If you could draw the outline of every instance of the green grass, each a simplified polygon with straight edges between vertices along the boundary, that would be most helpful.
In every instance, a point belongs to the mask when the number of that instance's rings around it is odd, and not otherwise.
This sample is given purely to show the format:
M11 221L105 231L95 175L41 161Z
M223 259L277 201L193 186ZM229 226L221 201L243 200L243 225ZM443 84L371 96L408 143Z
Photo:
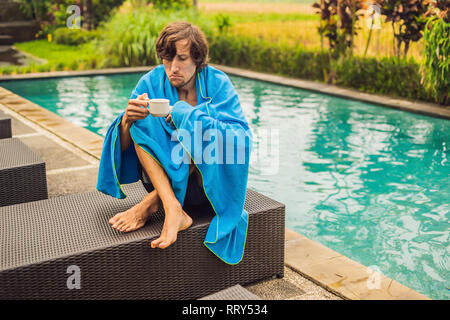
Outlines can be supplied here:
M99 58L98 53L94 51L92 44L87 44L76 46L63 45L50 42L46 40L36 40L32 41L24 42L14 44L16 48L39 58L47 60L47 63L41 64L35 63L25 66L6 66L0 68L0 74L11 74L37 72L43 72L65 70L77 70L90 69L100 67L98 64Z
M250 12L246 13L240 13L235 12L231 13L223 13L229 16L232 23L236 24L240 23L257 22L280 21L319 21L319 15L313 15L302 13L294 13L290 14L278 13L254 13Z
M16 43L15 46L19 49L23 51L27 52L37 57L45 59L49 61L49 63L58 63L62 62L80 60L87 59L93 55L92 47L88 45L84 46L72 46L53 43L46 40L35 40L37 41L32 41L20 43Z

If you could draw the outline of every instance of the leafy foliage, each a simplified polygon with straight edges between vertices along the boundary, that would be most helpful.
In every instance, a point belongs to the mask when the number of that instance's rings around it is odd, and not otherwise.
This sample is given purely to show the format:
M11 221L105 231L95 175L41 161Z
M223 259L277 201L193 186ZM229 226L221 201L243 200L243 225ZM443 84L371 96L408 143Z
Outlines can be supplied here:
M413 99L430 100L430 96L421 84L420 65L413 60L399 59L393 57L375 58L372 57L368 58L346 57L338 61L331 62L334 64L333 69L336 70L336 84L357 89L365 92L381 94L400 97Z
M318 30L320 34L328 38L329 44L333 57L337 58L348 51L351 55L353 47L353 37L357 34L355 26L357 21L361 15L360 10L364 8L364 0L322 0L311 5L316 9L316 13L320 14L321 22Z
M72 5L77 5L80 9L81 18L85 17L89 14L83 11L86 0L13 0L19 3L22 11L33 19L39 22L41 29L38 33L38 36L45 37L49 34L53 33L56 29L61 28L66 26L67 20L71 14L66 12L67 8ZM124 2L124 0L91 0L92 6L92 15L94 28L97 26L103 21L107 20L114 12L112 9L118 6Z
M81 29L57 28L54 32L54 40L56 43L68 45L79 45L93 40L101 36L99 30L92 30L88 31L83 29Z
M193 5L192 4L190 0L150 0L149 2L153 3L155 9L163 10L174 9L185 9L189 8Z
M446 105L450 104L450 76L449 78L450 64L450 22L449 22L436 16L430 18L426 25L424 36L425 44L424 53L425 57L424 64L424 79L425 85L430 91L437 102Z
M132 11L123 13L119 12L100 28L102 36L96 46L99 51L103 53L106 58L105 64L111 67L153 65L158 62L155 49L156 41L159 34L165 26L171 22L178 21L187 21L199 26L206 36L210 38L212 33L215 32L214 21L211 19L206 19L196 10L167 10L161 11L145 7L139 7Z
M422 32L424 29L426 23L425 14L428 10L429 2L422 0L378 0L378 4L380 5L381 13L386 16L386 22L391 22L394 34L397 41L396 48L397 55L400 56L401 50L401 45L404 44L404 50L403 55L406 56L411 41L418 41L422 36ZM395 30L395 24L398 24L397 30Z
M323 37L329 38L328 39L329 46L331 50L335 50L338 37L337 26L338 21L337 18L337 0L322 0L318 3L314 3L312 6L317 9L317 13L321 14L320 15L320 25L318 29L319 34Z
M219 32L220 33L228 32L232 25L230 17L227 15L222 14L218 14L216 17L216 25Z

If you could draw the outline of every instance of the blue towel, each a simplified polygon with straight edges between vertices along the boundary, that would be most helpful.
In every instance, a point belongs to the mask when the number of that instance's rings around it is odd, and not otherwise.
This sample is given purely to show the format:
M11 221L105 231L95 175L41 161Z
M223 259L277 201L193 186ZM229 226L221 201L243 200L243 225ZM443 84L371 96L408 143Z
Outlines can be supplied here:
M134 122L130 129L131 139L157 161L166 171L177 199L183 206L189 175L189 157L202 175L204 191L215 212L215 216L211 221L203 244L226 264L236 264L241 261L244 253L248 224L248 213L244 208L250 158L253 141L253 135L244 116L237 93L227 75L214 67L208 66L196 74L197 105L194 107L184 101L179 101L177 90L170 83L165 73L164 65L159 65L140 79L130 97L132 99L146 92L149 98L167 98L173 107L171 114L175 127L165 121L165 117L154 117L150 115L143 119ZM126 197L120 185L139 181L137 166L138 161L133 142L126 151L121 153L119 127L123 113L114 120L105 137L98 177L97 190L117 198Z

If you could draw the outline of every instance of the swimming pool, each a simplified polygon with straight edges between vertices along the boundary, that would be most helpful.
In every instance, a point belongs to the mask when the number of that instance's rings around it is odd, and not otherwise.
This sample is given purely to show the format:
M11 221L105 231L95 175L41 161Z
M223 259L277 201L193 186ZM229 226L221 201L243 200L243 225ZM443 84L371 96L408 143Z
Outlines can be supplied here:
M449 254L450 182L450 121L429 117L278 85L230 76L238 92L246 118L256 134L269 133L268 139L256 142L257 151L266 141L269 154L265 159L270 165L252 164L247 186L286 204L286 226L366 266L378 269L385 275L434 299L449 299L449 277L450 261ZM78 77L0 82L6 88L54 112L76 124L103 135L114 118L125 108L129 96L142 73L101 76ZM274 140L269 137L271 133L276 133Z

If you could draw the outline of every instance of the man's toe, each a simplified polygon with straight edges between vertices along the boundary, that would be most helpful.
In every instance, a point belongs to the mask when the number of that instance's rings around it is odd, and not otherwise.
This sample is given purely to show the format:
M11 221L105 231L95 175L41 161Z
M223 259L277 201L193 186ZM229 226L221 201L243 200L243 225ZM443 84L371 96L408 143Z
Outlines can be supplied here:
M151 247L154 248L158 247L159 245L163 240L161 237L151 242Z
M116 230L120 230L120 228L126 223L122 220L120 220L116 222L113 226L113 228L118 229Z
M163 249L169 246L170 244L170 242L166 240L164 241L163 241L157 246L162 249Z

